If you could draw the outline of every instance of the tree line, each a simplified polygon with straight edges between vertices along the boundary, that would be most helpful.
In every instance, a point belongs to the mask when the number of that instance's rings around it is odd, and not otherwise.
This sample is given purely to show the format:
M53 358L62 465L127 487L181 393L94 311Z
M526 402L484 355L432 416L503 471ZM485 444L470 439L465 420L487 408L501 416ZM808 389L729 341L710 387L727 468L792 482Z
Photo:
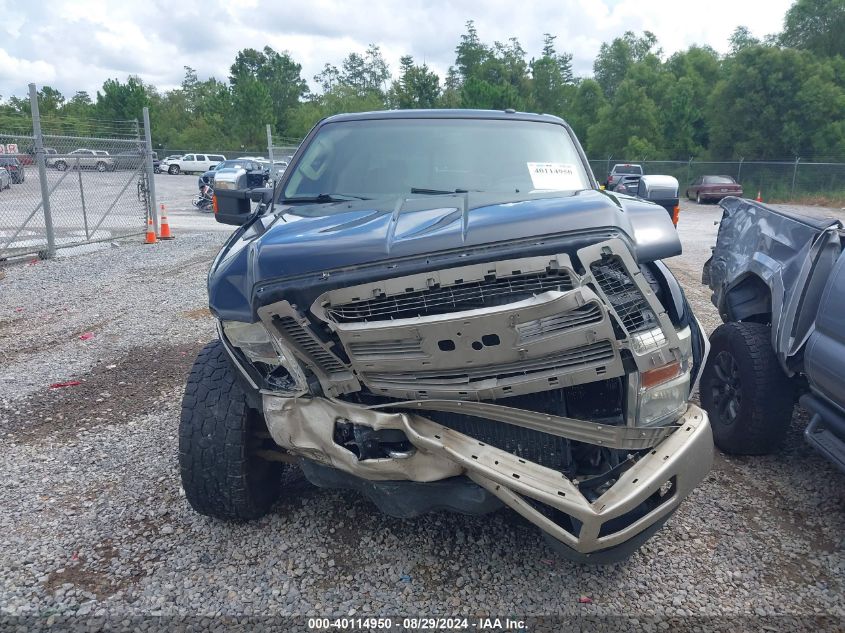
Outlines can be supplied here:
M454 63L443 77L409 55L403 57L394 76L377 44L348 54L338 67L327 63L309 84L293 54L265 47L261 50L246 48L237 53L226 79L200 79L194 69L186 66L184 79L177 89L162 91L136 77L107 80L94 97L81 91L68 98L47 85L39 91L39 110L51 129L67 133L89 132L114 121L136 119L145 105L150 107L154 145L164 147L262 150L265 146L265 124L270 123L278 137L302 138L319 119L335 113L392 108L448 108L517 109L555 114L569 121L591 157L613 156L639 160L739 159L845 160L845 0L797 0L786 13L782 32L757 39L742 25L731 34L729 52L722 56L709 46L695 45L671 55L664 55L654 34L628 32L600 46L591 77L574 76L571 53L560 50L556 36L545 33L540 54L530 57L517 38L485 43L471 20L456 46ZM29 112L29 99L12 97L0 103L0 134Z

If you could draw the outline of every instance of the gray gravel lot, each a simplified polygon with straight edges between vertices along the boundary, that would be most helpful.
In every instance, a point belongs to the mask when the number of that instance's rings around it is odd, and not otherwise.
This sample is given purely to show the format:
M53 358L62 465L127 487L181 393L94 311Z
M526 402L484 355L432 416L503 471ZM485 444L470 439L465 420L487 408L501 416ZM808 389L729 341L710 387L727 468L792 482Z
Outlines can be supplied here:
M797 413L784 451L774 456L750 459L717 455L713 471L660 532L626 563L600 569L572 564L553 555L533 527L507 510L483 518L434 513L411 521L384 517L355 493L324 491L296 482L268 518L237 526L201 517L190 510L180 490L176 454L179 405L185 376L198 349L215 335L206 305L205 278L209 263L229 230L189 208L195 177L160 176L160 195L170 209L177 240L150 247L131 241L93 253L34 264L14 263L0 269L0 429L6 438L0 468L4 483L0 516L0 615L94 614L124 617L141 614L322 614L367 616L380 614L607 615L667 616L704 615L845 615L845 478L807 447L800 436L806 417ZM684 204L679 229L686 253L670 261L708 331L719 323L706 289L700 285L700 269L714 241L718 206ZM80 380L78 386L50 389L53 382Z

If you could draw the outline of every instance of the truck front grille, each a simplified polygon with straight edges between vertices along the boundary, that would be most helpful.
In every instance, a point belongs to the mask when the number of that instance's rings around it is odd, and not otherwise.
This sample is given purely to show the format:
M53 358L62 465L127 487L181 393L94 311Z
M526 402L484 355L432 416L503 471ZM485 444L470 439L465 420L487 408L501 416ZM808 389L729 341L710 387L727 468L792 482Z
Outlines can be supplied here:
M562 332L567 330L602 321L603 317L600 307L595 303L591 303L582 307L564 313L546 317L518 324L514 327L518 334L520 343L526 343Z
M637 333L660 327L659 321L643 295L632 279L618 256L612 256L592 263L590 269L597 283L621 321L624 328L629 334Z
M573 282L569 273L563 270L550 270L543 273L521 274L505 277L493 277L479 281L460 282L447 286L439 286L387 296L332 305L326 311L329 317L339 323L396 319L450 313L506 304L526 299L540 293L553 290L564 291L573 289Z
M357 342L353 341L346 346L350 354L359 360L366 360L372 358L384 359L387 358L417 358L425 355L421 345L422 341L418 339L397 339L395 340L372 341L366 342Z
M488 380L504 380L546 372L557 373L573 367L580 368L614 360L614 350L610 341L600 341L593 344L574 348L553 355L492 366L447 371L390 372L368 373L364 374L364 381L377 385L407 385L412 384L419 389L445 387L471 386Z
M275 322L287 341L291 342L299 351L307 356L326 374L337 373L346 371L345 367L338 358L324 348L312 332L293 318L288 316L276 317Z

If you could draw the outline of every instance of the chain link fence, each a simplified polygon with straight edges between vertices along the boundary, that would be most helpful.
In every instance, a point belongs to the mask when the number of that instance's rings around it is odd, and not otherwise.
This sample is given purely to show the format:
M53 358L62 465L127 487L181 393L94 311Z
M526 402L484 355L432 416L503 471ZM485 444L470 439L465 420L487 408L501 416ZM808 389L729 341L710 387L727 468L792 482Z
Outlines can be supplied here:
M267 133L268 157L271 163L271 177L274 181L280 173L283 173L292 159L302 139L297 139L281 137L274 138L272 131L272 126L267 124Z
M150 181L152 161L137 121L73 122L57 117L41 119L33 85L31 87L32 117L24 117L12 132L0 129L0 164L11 177L8 185L3 184L4 172L0 172L0 192L0 259L35 253L45 257L52 257L57 249L112 240L145 233L147 214L153 210ZM72 125L78 134L60 133ZM23 133L26 123L31 132Z
M745 197L755 197L759 190L766 200L788 200L793 198L814 196L845 199L845 163L807 162L801 160L785 161L700 161L696 160L682 161L643 161L618 159L611 157L606 159L593 159L589 161L597 179L603 184L614 164L625 163L641 164L646 174L661 174L674 176L680 182L680 192L683 197L687 187L698 177L706 175L726 175L735 178L743 187Z
M273 137L272 128L268 124L267 129L267 146L259 149L250 149L243 146L239 149L197 148L177 148L161 145L156 145L156 153L160 159L177 159L189 154L206 156L213 155L222 155L228 160L243 158L257 159L261 161L266 161L272 164L271 177L275 178L278 173L283 172L299 146L301 139L285 137Z

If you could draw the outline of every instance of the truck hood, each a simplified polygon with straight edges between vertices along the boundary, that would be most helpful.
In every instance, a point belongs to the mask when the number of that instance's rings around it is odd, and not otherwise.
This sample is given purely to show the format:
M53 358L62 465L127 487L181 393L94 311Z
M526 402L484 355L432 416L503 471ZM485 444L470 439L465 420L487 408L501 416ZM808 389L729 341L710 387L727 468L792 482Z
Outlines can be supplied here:
M370 269L369 279L386 278L423 270L463 265L471 262L498 260L506 251L520 256L561 252L564 242L592 243L616 236L626 240L639 263L681 254L681 245L671 220L663 207L627 196L586 189L572 194L551 193L513 194L474 192L462 194L423 197L277 206L275 212L237 230L223 248L211 268L208 281L210 309L219 318L253 322L256 306L279 298L292 283L301 291L332 279Z

